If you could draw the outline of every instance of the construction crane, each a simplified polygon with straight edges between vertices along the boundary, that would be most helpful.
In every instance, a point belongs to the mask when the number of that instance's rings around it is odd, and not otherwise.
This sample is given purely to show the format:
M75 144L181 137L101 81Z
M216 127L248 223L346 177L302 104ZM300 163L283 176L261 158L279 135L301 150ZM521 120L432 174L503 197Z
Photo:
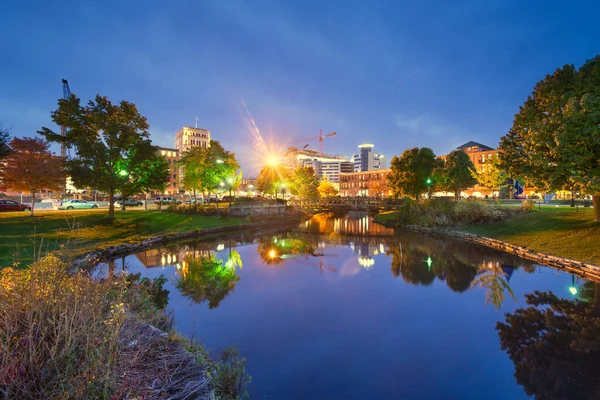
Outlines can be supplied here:
M336 131L325 135L323 135L322 130L321 128L320 131L319 136L301 139L293 142L295 143L302 142L312 140L318 140L319 142L319 146L320 154L322 157L323 153L323 139L329 137L333 137L337 135ZM308 146L308 144L303 147L304 150Z
M71 92L69 87L68 82L66 79L62 79L63 93L63 99L67 100L71 97ZM60 152L62 159L66 158L66 148L64 144L65 143L61 143ZM66 133L66 128L67 127L61 126L60 130L61 136L65 137Z

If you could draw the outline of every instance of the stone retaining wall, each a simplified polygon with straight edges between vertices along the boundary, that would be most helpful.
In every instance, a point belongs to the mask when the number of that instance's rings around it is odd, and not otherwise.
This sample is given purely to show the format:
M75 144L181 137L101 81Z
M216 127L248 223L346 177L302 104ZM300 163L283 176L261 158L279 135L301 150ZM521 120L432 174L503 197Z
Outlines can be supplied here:
M75 260L73 264L75 268L89 268L95 266L100 262L125 256L131 254L165 245L172 242L190 239L198 239L203 237L212 235L245 230L272 227L280 227L288 225L296 225L300 223L308 217L306 214L295 213L291 215L278 215L277 218L269 219L264 217L258 221L241 225L202 229L174 234L170 234L154 237L135 243L126 243L90 252L82 257Z
M498 240L481 236L475 234L447 229L439 229L416 226L404 226L400 229L405 229L417 232L421 232L431 234L439 234L456 238L470 242L479 244L513 254L525 259L531 260L540 264L564 270L590 280L600 283L600 266L593 264L537 252L527 248L515 245Z

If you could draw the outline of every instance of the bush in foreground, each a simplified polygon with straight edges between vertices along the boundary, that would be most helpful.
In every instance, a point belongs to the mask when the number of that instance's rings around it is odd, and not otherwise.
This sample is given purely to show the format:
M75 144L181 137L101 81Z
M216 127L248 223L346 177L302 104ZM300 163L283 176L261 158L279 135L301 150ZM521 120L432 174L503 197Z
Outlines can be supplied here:
M6 398L115 398L210 398L214 389L209 376L212 370L214 380L218 382L220 364L212 362L203 348L176 336L170 330L173 321L164 311L166 292L162 287L164 280L153 281L139 280L137 276L111 276L105 279L96 279L81 271L70 273L69 265L52 254L41 259L26 270L5 269L0 271L0 396ZM239 360L237 374L244 376L243 364ZM225 399L228 394L217 391L216 396Z

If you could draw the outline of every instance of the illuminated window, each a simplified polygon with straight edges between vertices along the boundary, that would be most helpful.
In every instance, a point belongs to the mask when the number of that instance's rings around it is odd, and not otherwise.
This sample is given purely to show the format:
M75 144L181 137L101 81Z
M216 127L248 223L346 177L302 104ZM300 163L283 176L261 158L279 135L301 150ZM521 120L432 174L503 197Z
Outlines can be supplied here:
M161 155L164 156L165 156L166 152L163 150L162 152L161 150Z

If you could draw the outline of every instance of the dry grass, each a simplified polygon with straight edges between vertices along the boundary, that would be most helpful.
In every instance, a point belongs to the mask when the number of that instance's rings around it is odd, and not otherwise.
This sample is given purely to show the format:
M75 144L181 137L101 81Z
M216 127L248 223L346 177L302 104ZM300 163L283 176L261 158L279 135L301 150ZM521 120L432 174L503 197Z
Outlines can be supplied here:
M50 255L43 258L25 270L3 269L0 273L0 398L15 399L37 398L52 399L81 398L142 398L147 399L180 398L203 398L211 395L210 381L206 376L206 366L199 363L199 357L186 350L171 339L170 335L157 328L168 329L171 322L164 312L156 308L150 295L156 288L147 282L139 283L125 277L110 277L106 279L92 279L83 272L69 273L68 265L55 256ZM204 352L200 358L208 360Z

